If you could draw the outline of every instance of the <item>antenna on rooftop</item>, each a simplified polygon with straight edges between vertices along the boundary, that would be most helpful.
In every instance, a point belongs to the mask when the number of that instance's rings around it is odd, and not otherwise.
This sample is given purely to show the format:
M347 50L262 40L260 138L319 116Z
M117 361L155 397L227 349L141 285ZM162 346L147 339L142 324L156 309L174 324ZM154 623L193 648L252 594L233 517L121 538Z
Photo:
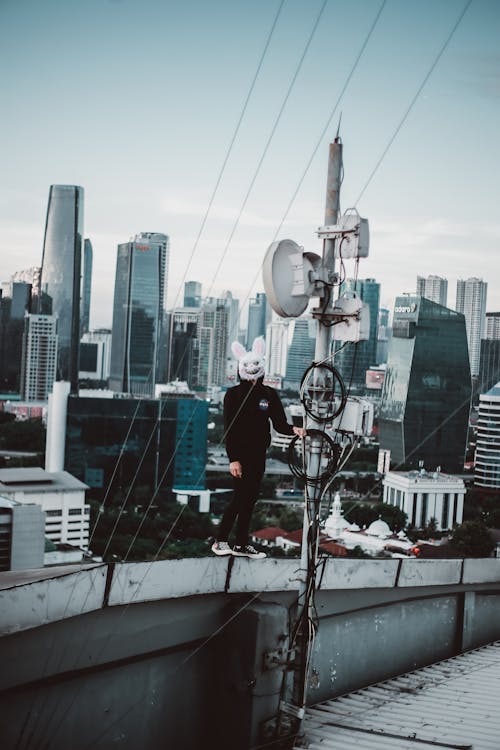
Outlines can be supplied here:
M315 631L314 602L321 502L331 486L347 446L355 447L359 436L370 434L373 417L373 406L367 400L350 398L339 373L333 365L332 341L355 342L369 337L369 308L354 294L338 293L342 280L335 270L335 260L339 259L343 271L347 260L367 257L369 244L368 221L360 217L356 209L350 209L340 216L340 191L343 169L339 119L336 137L329 147L324 224L317 229L317 235L322 245L322 255L307 251L291 238L273 242L267 250L263 264L263 281L266 294L275 313L282 317L299 317L306 311L312 298L318 298L318 304L310 311L317 324L317 331L314 361L304 374L301 386L301 393L307 437L302 439L295 437L290 445L289 460L292 473L305 481L305 495L299 599L301 610L298 614L295 631L299 639L292 704L281 701L280 712L290 714L301 725L306 705L308 676Z

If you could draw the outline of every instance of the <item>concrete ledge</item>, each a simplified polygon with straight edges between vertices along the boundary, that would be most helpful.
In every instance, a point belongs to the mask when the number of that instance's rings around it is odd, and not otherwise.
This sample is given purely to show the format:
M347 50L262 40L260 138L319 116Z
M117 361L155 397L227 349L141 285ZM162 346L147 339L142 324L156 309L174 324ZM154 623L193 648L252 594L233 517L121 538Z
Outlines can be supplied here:
M451 559L433 560L403 559L398 582L398 587L419 586L446 585L456 584L460 583L462 564L462 559Z
M301 575L299 559L286 560L269 558L264 560L250 560L243 558L235 558L232 567L228 590L229 593L271 591L286 591L298 589Z
M395 559L376 559L372 560L338 559L333 558L327 560L321 584L321 589L348 589L371 588L391 588L395 586L399 561ZM318 574L318 583L321 577L321 568Z
M227 562L225 558L201 558L116 564L109 595L109 606L123 605L141 602L203 594L219 593L224 591L227 569Z
M463 583L469 584L476 583L493 582L500 583L500 559L484 558L477 559L467 558L464 561Z
M38 579L24 584L15 584L7 588L5 578L2 582L3 587L0 591L0 635L5 635L83 614L97 609L101 609L103 605L106 582L107 565L99 565L72 572L71 567L66 567L63 575L50 569L39 571L40 575ZM45 576L50 571L51 577Z

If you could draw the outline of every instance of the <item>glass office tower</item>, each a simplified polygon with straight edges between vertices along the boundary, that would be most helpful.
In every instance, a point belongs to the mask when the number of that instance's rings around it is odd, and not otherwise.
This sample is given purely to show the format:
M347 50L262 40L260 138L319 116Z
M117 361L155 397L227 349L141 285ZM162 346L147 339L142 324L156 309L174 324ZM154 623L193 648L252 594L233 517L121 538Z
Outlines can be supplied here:
M89 239L84 239L83 266L82 287L81 302L81 313L80 320L81 336L89 331L90 309L93 256L92 244Z
M249 304L248 315L247 338L247 349L251 349L253 342L257 337L261 336L265 337L266 333L266 327L270 320L271 313L265 293L257 293L255 298L250 300Z
M285 380L284 387L292 389L298 389L305 371L311 364L314 358L316 340L315 336L316 332L316 322L309 317L296 318L293 322L294 327L291 343L288 350L286 368Z
M49 193L42 261L40 310L42 314L56 315L58 322L58 351L56 379L70 382L72 392L76 392L78 385L78 360L80 329L80 297L84 191L81 187L70 185L51 185Z
M169 237L158 233L140 233L133 241L118 245L114 298L112 333L111 366L109 385L112 390L142 396L153 396L158 372L164 365L160 360L162 333L164 298L167 277Z
M130 489L132 498L140 487L150 495L157 490L161 491L160 497L166 498L164 492L173 487L204 490L207 444L208 402L197 398L138 399L134 398L102 398L69 396L67 410L67 429L64 469L90 486L89 496L100 501L108 494L112 505L115 495L125 495Z
M342 347L339 352L335 355L334 364L340 372L347 388L356 392L365 390L366 372L369 368L377 364L377 348L380 284L371 278L361 280L347 279L341 288L341 292L356 293L361 300L369 306L370 320L369 339L344 346L338 342L337 348Z
M444 472L462 473L466 446L471 392L471 382L465 320L464 315L417 296L403 296L396 299L393 323L393 336L391 341L379 417L380 448L391 450L391 463L409 469L418 467L421 460L429 470L440 466Z

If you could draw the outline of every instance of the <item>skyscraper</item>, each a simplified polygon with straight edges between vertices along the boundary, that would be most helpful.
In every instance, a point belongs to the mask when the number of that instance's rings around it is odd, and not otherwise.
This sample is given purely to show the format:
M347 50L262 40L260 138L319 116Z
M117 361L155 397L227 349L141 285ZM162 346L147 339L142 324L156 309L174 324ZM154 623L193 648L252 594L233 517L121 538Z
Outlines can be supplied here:
M200 282L196 281L187 281L184 285L184 307L194 307L198 308L201 306L201 302L202 286Z
M392 334L392 330L389 325L389 317L390 311L386 308L380 308L378 320L377 345L376 350L376 364L378 365L385 364L387 361L389 341Z
M169 237L159 233L139 233L132 241L118 245L114 298L112 332L111 365L109 384L112 390L142 396L153 396L157 372L163 365L160 359L163 313L167 274Z
M465 316L470 363L471 375L474 377L478 375L480 362L480 342L484 335L485 323L487 288L487 283L481 279L473 277L466 280L457 280L456 307L456 311L461 313Z
M477 428L477 440L475 456L475 485L490 490L500 492L500 382L498 382L487 392L479 396L479 410Z
M21 389L21 367L24 324L24 316L31 311L31 284L18 281L12 281L3 285L3 293L0 299L0 389L5 392L19 393Z
M228 310L228 324L227 347L227 358L231 357L231 351L230 349L232 342L238 340L239 322L239 299L234 298L231 291L225 291L222 298Z
M70 382L72 391L76 391L78 386L78 355L80 335L80 305L81 263L83 236L83 213L84 193L83 188L71 185L51 185L49 194L42 259L40 313L55 315L58 321L58 353L56 379Z
M214 301L205 302L201 309L197 334L199 350L198 361L197 387L205 389L213 385L220 386L225 384L226 380L227 348L229 309L223 299Z
M369 368L377 363L377 345L380 284L371 278L361 280L348 279L342 286L341 292L356 293L364 303L368 304L370 313L370 323L369 336L367 340L345 346L335 355L334 364L340 372L347 387L357 390L364 390L365 386L366 372Z
M251 348L254 340L259 336L265 337L267 324L270 322L271 311L267 303L267 298L265 293L257 293L255 298L250 300L248 314L247 339L247 349Z
M418 296L422 296L436 303L446 307L447 305L447 298L448 280L444 278L435 275L431 275L427 277L417 276L417 282L416 293Z
M500 312L486 312L486 328L485 339L493 339L497 340L500 339Z
M92 245L89 239L84 239L83 266L82 288L81 299L81 314L80 318L81 328L81 336L89 331L90 308L91 296L92 268L93 262L93 254Z
M201 311L193 307L185 307L172 310L169 316L170 329L167 379L168 383L177 379L188 383L189 387L195 387L197 383L198 362L199 348L198 329Z
M266 330L266 375L273 376L284 376L286 372L286 368L288 349L289 320L275 315Z
M427 468L433 469L440 465L445 472L462 473L467 436L471 387L465 320L463 315L423 298L405 295L396 299L393 323L393 334L389 349L389 354L379 416L380 449L390 450L392 463L403 464L408 469L417 467L422 459Z
M477 389L475 389L474 398L475 405L479 399L479 394L484 394L499 382L500 378L500 339L487 338L481 340L479 377Z
M55 380L56 372L58 338L57 333L57 320L55 316L48 315L28 314L24 319L24 330L21 375L21 391L23 399L27 401L47 401Z
M298 389L305 371L311 364L314 358L316 338L315 339L316 323L311 318L304 317L293 320L294 327L291 344L288 349L287 361L285 379L285 387Z

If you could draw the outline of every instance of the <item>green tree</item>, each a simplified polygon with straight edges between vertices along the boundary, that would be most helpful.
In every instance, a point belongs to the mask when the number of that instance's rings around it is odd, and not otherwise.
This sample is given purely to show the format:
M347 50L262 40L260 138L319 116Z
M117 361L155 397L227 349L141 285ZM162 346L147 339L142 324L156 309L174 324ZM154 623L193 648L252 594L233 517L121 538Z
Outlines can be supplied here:
M462 525L456 527L453 532L450 539L450 544L454 552L460 557L489 557L494 547L494 542L485 524L480 520L465 521Z
M407 518L405 513L396 507L383 503L378 503L372 504L360 502L350 508L345 515L349 522L355 523L361 527L368 526L374 521L379 518L387 523L392 530L396 532L406 527Z

